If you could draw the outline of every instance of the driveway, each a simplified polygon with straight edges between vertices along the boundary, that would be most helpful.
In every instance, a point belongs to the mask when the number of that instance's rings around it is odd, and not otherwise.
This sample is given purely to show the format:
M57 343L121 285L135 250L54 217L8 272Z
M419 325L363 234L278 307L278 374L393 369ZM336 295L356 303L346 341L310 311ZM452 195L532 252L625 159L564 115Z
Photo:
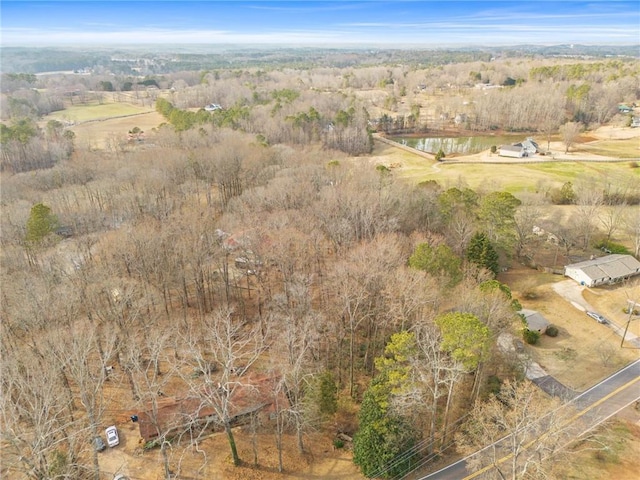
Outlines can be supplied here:
M554 291L570 303L577 309L584 312L589 311L594 311L597 310L585 300L582 294L583 290L587 287L578 284L573 280L565 280L553 284L552 287ZM632 345L637 348L640 348L640 338L630 332L625 333L624 328L610 321L606 325L621 337L625 336L625 342Z
M552 284L553 290L574 306L576 308L584 312L588 310L594 311L595 309L583 298L582 292L585 287L577 283L573 280L566 280Z

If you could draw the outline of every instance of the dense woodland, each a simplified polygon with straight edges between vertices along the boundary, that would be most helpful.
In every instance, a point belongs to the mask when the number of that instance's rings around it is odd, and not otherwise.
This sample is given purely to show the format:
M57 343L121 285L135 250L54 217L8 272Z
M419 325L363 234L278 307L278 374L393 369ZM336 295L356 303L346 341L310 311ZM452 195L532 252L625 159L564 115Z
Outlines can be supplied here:
M472 190L463 183L445 186L434 182L413 186L395 178L393 172L358 160L372 149L374 120L386 115L418 129L448 128L457 113L467 112L467 129L556 133L566 121L588 126L621 120L617 104L638 99L638 60L554 60L513 58L481 61L424 67L396 65L266 69L256 68L167 73L154 77L158 90L139 87L145 78L107 74L42 76L6 74L2 83L2 335L2 476L8 478L100 478L99 454L90 444L117 412L156 407L161 396L191 396L216 412L218 429L226 431L234 463L251 460L238 457L231 414L235 390L259 373L273 379L269 401L277 405L275 415L258 427L280 437L294 434L302 451L309 433L323 429L354 436L354 459L366 476L394 478L459 439L460 452L483 443L467 413L476 408L475 421L482 418L484 405L517 409L540 408L536 392L523 383L520 363L497 349L495 340L502 331L521 336L518 300L495 278L500 270L535 250L542 209L553 203L576 205L570 220L550 216L542 226L557 237L560 255L589 254L599 242L624 237L622 248L639 255L640 221L637 207L640 188L635 178L580 178L576 183L536 193ZM130 101L149 102L168 122L138 142L125 139L104 150L85 149L62 122L40 120L42 115L82 100L132 93ZM186 421L184 431L160 434L153 447L160 449L166 478L180 469L180 452L207 433ZM525 469L545 472L559 442L512 464L517 479ZM213 101L225 107L213 113L201 108ZM426 91L433 103L417 103ZM487 90L476 84L504 86Z

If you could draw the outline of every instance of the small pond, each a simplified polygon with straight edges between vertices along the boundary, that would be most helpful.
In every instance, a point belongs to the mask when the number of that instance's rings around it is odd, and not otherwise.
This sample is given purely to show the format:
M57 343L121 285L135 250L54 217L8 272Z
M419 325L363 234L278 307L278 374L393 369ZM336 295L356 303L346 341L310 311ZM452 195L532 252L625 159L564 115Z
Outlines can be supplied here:
M527 138L527 134L518 134L516 135L505 135L462 137L389 137L389 139L396 142L425 152L436 153L442 148L445 154L457 153L460 154L474 154L490 148L494 145L497 147L522 141Z

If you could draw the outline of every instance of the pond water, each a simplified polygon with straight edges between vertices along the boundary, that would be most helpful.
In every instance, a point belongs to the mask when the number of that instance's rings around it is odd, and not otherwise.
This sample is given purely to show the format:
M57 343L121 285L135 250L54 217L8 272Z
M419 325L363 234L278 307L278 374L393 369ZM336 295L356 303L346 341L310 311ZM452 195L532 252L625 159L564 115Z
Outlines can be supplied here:
M389 139L401 144L423 151L433 153L437 153L441 147L446 154L456 153L463 154L474 154L490 148L494 145L497 147L523 141L527 138L527 134L520 134L516 135L505 135L462 137L389 137Z

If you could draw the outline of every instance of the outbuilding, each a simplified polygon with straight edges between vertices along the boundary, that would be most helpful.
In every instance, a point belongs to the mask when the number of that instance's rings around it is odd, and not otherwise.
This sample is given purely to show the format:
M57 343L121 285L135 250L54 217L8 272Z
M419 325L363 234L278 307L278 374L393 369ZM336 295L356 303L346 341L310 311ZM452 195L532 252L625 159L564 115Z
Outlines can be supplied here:
M524 317L528 329L532 331L538 331L541 335L545 333L550 324L550 323L543 315L536 311L527 309L523 309L518 312Z
M588 287L592 287L600 285L610 285L624 280L636 275L640 275L640 262L631 255L615 254L605 256L565 266L564 271L564 275L573 279L580 284Z
M505 157L521 158L525 156L526 152L522 145L502 145L499 149L499 155Z

